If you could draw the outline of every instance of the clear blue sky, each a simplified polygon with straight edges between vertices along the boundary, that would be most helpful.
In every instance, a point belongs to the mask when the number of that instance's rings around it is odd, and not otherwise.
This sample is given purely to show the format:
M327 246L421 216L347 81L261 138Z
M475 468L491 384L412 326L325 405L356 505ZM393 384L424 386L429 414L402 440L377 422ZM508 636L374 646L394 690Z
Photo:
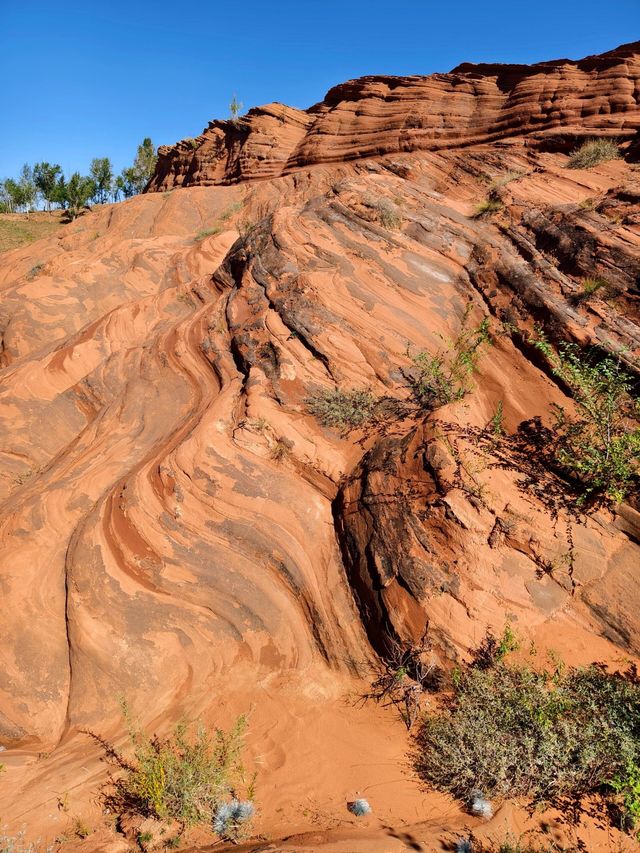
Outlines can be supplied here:
M153 2L127 0L0 0L0 177L14 175L25 161L47 160L60 163L66 171L86 171L92 156L110 156L118 170L131 162L138 142L148 134L157 145L199 134L210 118L227 116L229 102L234 91L246 108L275 100L304 108L318 101L332 85L367 73L419 74L446 71L462 61L532 62L561 57L578 58L640 38L640 0L413 0L334 0L289 2L242 0L157 0Z

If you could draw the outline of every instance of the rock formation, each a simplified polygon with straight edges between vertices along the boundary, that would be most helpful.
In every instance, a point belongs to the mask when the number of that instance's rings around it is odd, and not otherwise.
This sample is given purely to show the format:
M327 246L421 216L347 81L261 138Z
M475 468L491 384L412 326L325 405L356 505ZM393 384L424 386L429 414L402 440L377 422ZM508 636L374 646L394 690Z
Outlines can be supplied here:
M276 105L257 108L235 123L213 121L201 137L163 149L147 194L87 213L55 236L4 255L0 273L2 477L0 580L5 608L0 674L1 814L13 833L23 826L53 838L69 819L59 800L99 820L96 792L107 775L93 734L122 745L121 696L148 728L163 730L183 714L222 724L251 707L249 750L258 773L259 831L271 837L339 826L347 799L370 787L375 813L390 826L430 820L419 839L468 822L449 799L425 792L405 771L406 732L384 708L344 701L362 692L377 655L391 639L428 645L441 667L467 657L487 632L509 621L524 640L576 663L640 658L640 512L634 500L586 513L566 501L532 466L536 451L526 423L551 424L551 404L572 404L527 340L537 322L554 338L621 351L632 372L640 354L640 173L633 167L640 124L640 42L597 57L524 66L461 66L449 74L404 78L370 77L340 85L307 112ZM414 405L409 388L413 354L440 348L458 333L465 313L473 324L489 316L493 343L481 356L470 394L431 413ZM336 388L367 388L386 401L384 418L349 432L325 427L309 412L309 397ZM567 150L592 134L619 139L622 157L588 170L567 170ZM496 440L485 428L501 404L508 440ZM490 193L498 202L494 214L474 217L474 207ZM605 849L606 832L589 824L591 850ZM607 286L585 299L584 279L601 278ZM496 815L495 827L513 819L509 807Z

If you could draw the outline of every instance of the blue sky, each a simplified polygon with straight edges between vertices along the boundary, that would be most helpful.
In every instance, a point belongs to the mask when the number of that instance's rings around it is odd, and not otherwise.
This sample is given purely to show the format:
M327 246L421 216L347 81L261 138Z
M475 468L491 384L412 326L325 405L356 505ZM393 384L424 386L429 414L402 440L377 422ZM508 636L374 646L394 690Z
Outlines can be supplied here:
M199 134L210 118L227 116L229 102L234 91L246 108L274 100L305 108L321 99L328 88L349 78L376 73L409 74L447 71L462 61L532 62L561 57L578 58L640 38L640 0L483 0L417 0L366 0L277 2L180 0L148 2L116 0L46 0L0 0L0 78L3 82L0 104L0 178L17 173L22 163L44 159L61 164L66 171L86 171L93 156L110 156L117 170L131 163L137 145L145 135L161 145Z

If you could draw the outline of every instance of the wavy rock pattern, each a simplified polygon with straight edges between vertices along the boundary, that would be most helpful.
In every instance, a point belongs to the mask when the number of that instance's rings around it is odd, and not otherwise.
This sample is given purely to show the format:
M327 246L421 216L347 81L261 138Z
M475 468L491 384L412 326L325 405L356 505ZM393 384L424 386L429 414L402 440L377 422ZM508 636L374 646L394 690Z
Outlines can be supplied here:
M199 138L161 148L157 172L150 184L151 191L198 184L217 184L276 176L319 163L334 163L384 155L461 147L526 135L530 144L564 148L575 145L576 139L594 134L628 139L640 129L640 41L580 61L560 60L532 65L462 64L448 74L406 77L370 76L340 84L329 91L322 102L304 112L276 104L255 108L237 122L213 121Z
M86 214L54 237L6 255L0 272L1 312L0 580L5 608L0 679L0 738L11 791L0 790L0 813L18 829L23 821L55 835L57 792L69 790L78 809L84 808L105 774L87 730L122 739L118 697L125 696L145 724L161 728L184 713L222 722L253 705L250 748L258 770L264 832L309 831L308 801L334 813L366 782L378 790L390 821L408 821L425 812L424 794L409 780L397 782L405 743L402 727L377 708L344 706L345 693L361 690L371 661L390 636L414 642L426 635L441 663L468 654L488 629L511 619L523 636L576 662L638 656L639 507L628 505L587 518L553 514L539 489L523 486L516 455L500 467L478 437L502 400L507 431L538 415L548 423L551 403L568 402L526 345L527 332L541 319L553 335L624 351L632 370L640 350L640 240L638 172L622 159L586 172L567 171L564 153L535 150L506 117L511 138L499 146L459 144L490 139L500 74L528 93L542 76L554 92L579 80L634 80L638 53L624 48L596 60L544 64L530 70L459 70L442 78L401 80L394 94L369 98L379 112L378 142L357 149L369 158L397 133L397 109L411 114L415 87L461 87L459 104L479 121L450 148L306 168L246 186L196 186L136 198ZM274 147L219 122L198 148L162 157L154 187L184 182L216 183L293 168L292 149L312 151L320 122L328 130L343 107L357 123L356 93L390 85L369 80L346 86L310 114L264 108L259 119L282 129ZM472 322L491 315L495 346L481 361L471 396L428 417L411 405L407 379L411 352L436 349L457 332L469 302ZM387 398L392 418L349 435L320 426L304 403L318 388L366 387ZM504 207L491 220L469 215L494 180ZM621 109L581 116L610 127L633 126L637 112ZM607 278L607 298L582 299L582 278ZM434 821L451 814L449 800L434 798L427 804ZM225 157L203 158L213 140ZM299 164L323 160L321 153L300 155ZM340 157L353 160L356 151L345 141Z

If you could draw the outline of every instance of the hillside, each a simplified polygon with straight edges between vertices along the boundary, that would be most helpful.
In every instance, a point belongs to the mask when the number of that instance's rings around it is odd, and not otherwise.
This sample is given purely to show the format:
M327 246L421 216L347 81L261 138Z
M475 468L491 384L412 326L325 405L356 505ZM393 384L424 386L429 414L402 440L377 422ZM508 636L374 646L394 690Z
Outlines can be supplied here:
M573 407L566 389L530 341L540 324L549 338L618 353L637 378L640 351L640 42L595 57L530 66L468 65L429 77L369 77L339 85L307 112L270 103L235 122L214 120L200 137L163 149L147 194L88 212L50 236L1 255L1 447L0 572L5 607L0 680L0 739L6 771L0 778L0 815L8 833L54 839L79 816L96 831L83 841L70 837L59 850L136 850L117 832L99 794L108 772L96 737L124 746L121 696L149 730L163 731L184 715L227 726L238 713L249 712L248 766L257 771L256 841L247 850L435 850L470 830L491 839L541 823L519 803L504 803L489 823L465 813L457 800L425 788L408 765L409 735L392 708L359 701L391 639L424 647L444 672L469 658L488 632L513 625L524 653L555 654L571 665L640 663L640 507L632 489L626 501L586 508L543 463L555 405ZM417 353L435 352L486 317L491 333L465 397L437 407L420 407L412 394ZM345 429L323 425L308 400L335 389L364 389L384 400L376 418ZM543 818L595 851L633 848L633 841L588 813L569 831L556 813ZM616 140L621 156L584 169L567 168L571 151L593 136ZM359 822L345 808L357 796L368 796L374 813ZM215 839L193 836L201 850ZM500 431L487 428L501 410Z

